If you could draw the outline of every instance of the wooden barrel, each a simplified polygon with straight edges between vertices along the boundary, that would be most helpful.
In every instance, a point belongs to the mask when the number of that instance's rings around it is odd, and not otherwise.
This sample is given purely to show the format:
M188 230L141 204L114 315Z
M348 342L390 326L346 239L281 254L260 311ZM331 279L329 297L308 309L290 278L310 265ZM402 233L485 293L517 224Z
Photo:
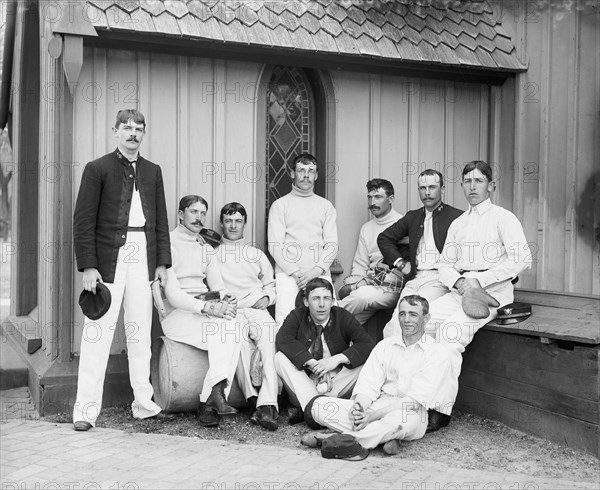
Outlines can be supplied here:
M185 412L194 411L198 408L199 398L204 380L209 367L207 352L186 344L174 341L163 336L155 340L152 348L151 371L151 381L154 391L154 400L165 412ZM246 405L246 401L235 379L227 402L238 408Z

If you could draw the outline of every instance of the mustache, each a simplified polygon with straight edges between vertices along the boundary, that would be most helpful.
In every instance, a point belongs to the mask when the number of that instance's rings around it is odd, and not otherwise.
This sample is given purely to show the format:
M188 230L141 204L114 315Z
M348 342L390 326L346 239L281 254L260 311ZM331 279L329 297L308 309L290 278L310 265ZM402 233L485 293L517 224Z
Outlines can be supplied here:
M129 142L130 141L139 142L136 136L132 136L130 137L125 141Z
M196 220L191 223L193 225L199 225L203 226L203 224L200 220Z
M372 206L368 206L368 208L369 210L380 209L380 207L375 205L370 205Z

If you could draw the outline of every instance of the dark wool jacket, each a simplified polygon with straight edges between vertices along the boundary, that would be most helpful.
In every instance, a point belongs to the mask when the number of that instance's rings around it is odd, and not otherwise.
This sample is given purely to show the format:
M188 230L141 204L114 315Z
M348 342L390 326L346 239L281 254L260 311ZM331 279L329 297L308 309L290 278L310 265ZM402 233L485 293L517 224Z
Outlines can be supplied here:
M135 179L130 165L117 149L115 151L88 163L84 169L74 212L73 224L74 246L78 270L82 271L87 268L98 268L104 282L112 283L114 280L118 251L125 244L134 183L136 179L140 194L144 215L146 220L145 229L147 244L148 278L153 281L156 267L160 265L171 267L171 257L168 221L161 170L159 166L141 157L137 159Z
M333 306L331 312L331 325L323 331L324 338L332 356L342 353L346 355L350 362L349 368L354 368L364 364L375 344L371 337L361 326L353 315L343 308ZM277 350L282 352L300 370L308 360L314 358L308 349L311 345L316 334L316 328L313 323L309 321L309 307L302 306L293 310L286 318L276 336L276 344Z
M379 234L377 242L385 263L392 268L395 261L402 256L403 245L398 242L405 237L409 236L409 243L411 270L406 280L410 280L415 276L417 268L416 257L418 245L424 232L425 208L423 207L416 210L412 210L395 223ZM432 221L433 234L436 247L441 254L450 224L464 211L442 203L433 211Z

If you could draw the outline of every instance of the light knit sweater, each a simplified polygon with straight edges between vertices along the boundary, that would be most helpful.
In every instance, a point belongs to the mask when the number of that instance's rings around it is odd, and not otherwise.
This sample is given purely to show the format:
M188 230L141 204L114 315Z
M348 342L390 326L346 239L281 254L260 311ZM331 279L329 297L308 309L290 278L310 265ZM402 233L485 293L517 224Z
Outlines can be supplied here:
M379 218L373 218L364 224L361 228L357 247L353 262L351 275L365 276L369 269L374 269L375 266L383 257L377 245L377 238L380 233L400 219L404 216L393 209L388 214Z
M336 211L331 202L317 195L312 191L304 191L293 185L291 192L275 201L270 208L268 222L268 249L275 261L275 272L283 272L289 275L301 269L309 269L315 266L321 267L327 274L338 251L338 239L336 221Z
M273 269L267 257L260 249L245 243L243 238L233 241L223 237L220 245L216 251L216 256L219 262L221 274L227 290L238 298L238 308L250 308L259 300L266 295L269 299L269 306L274 304L276 295Z
M221 292L222 297L226 291L214 249L209 245L201 242L198 234L191 231L180 223L170 234L172 261L172 267L166 270L168 274L165 292L169 306L199 313L206 303L193 297L208 290ZM208 286L204 282L205 278Z

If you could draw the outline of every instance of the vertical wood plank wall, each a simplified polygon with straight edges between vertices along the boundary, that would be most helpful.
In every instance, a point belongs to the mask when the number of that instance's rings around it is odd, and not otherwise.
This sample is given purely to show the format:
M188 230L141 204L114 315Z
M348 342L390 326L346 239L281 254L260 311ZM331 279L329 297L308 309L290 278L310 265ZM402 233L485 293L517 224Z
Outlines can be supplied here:
M504 2L497 15L502 16L502 23L512 37L521 58L529 63L528 71L518 75L515 81L515 150L514 154L515 184L514 208L522 222L528 239L534 241L535 261L531 272L524 277L521 287L599 295L600 291L600 69L600 18L595 10L574 8L583 5L575 2L568 8L558 3L540 10L524 2Z
M256 100L262 66L258 64L102 49L86 48L83 67L74 101L74 203L85 163L114 149L116 142L111 132L117 109L137 106L147 117L147 133L141 148L142 154L162 166L171 228L177 225L176 212L179 197L195 192L206 198L209 204L209 216L206 225L218 229L218 211L224 203L234 200L242 202L252 217L261 214L254 198L259 174L264 173L264 160L256 152L256 135L264 133L255 125L264 100ZM366 205L366 181L379 176L391 180L396 188L396 209L403 213L420 205L416 189L416 176L423 169L432 167L443 171L447 177L447 202L465 208L463 196L458 183L463 161L486 156L488 127L488 86L461 84L344 72L332 77L336 101L336 172L321 177L334 179L340 241L339 258L346 271L350 270L359 228L370 217ZM74 351L78 352L83 318L78 308L75 314ZM124 345L123 330L119 326L112 353L120 352ZM261 238L250 225L246 239L260 242ZM81 281L77 272L73 281Z
M446 179L445 201L462 209L466 207L460 184L460 171L465 162L478 158L492 161L499 179L494 201L513 210L523 222L527 239L533 244L536 263L522 278L521 287L598 294L600 289L597 231L599 211L597 198L599 167L598 118L600 38L597 17L575 14L524 25L505 10L503 19L523 56L529 52L529 70L498 89L483 85L345 72L331 73L335 96L335 173L324 177L333 178L340 236L339 259L347 273L350 269L359 228L368 218L365 183L372 177L388 178L396 187L396 209L402 213L421 205L416 190L416 175L425 168L441 169ZM256 185L264 171L264 158L257 154L257 136L265 133L256 125L265 102L259 98L262 64L93 48L85 48L83 68L74 98L74 139L73 198L75 202L84 163L114 149L115 141L110 130L118 108L137 107L147 116L148 129L141 154L162 166L171 228L175 226L178 198L189 193L200 193L209 203L208 227L218 228L218 211L223 204L235 199L246 206L251 217L259 215ZM77 308L74 352L79 350L82 316ZM249 225L246 238L262 246L262 234ZM124 336L113 345L113 353L124 347Z

